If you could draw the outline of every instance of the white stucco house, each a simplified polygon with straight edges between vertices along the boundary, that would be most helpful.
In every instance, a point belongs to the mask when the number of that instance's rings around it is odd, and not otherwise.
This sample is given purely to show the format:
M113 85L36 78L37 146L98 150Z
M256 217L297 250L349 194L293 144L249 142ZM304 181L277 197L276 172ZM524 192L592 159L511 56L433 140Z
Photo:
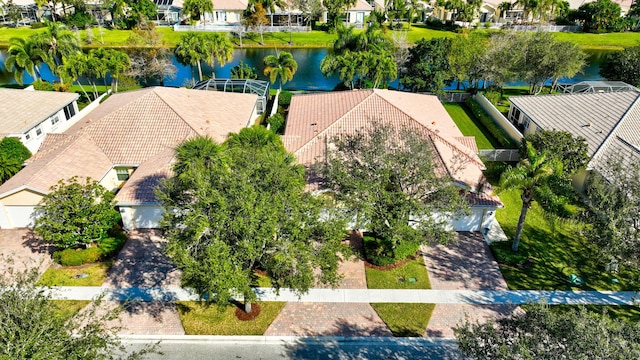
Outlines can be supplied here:
M626 161L640 163L640 90L628 86L627 91L600 92L510 97L511 106L507 118L522 131L524 135L535 133L538 129L567 131L573 135L585 138L588 145L588 154L590 158L586 168L574 177L574 185L577 189L582 190L589 171L596 170L606 176L607 171L606 167L609 160L618 157Z
M1 88L0 93L0 139L4 137L16 137L34 154L38 151L47 134L65 130L77 121L78 108L77 100L80 96L76 93L9 89Z
M395 127L408 127L424 134L425 140L431 142L438 158L435 163L440 164L444 173L449 174L469 203L471 212L467 215L455 218L448 217L450 229L458 231L483 231L488 228L495 218L495 210L504 206L483 177L484 165L477 154L477 148L474 137L467 137L462 134L436 96L377 89L297 95L292 98L283 139L286 148L295 155L299 163L308 167L324 158L328 143L338 134L351 133L363 128L373 121L384 121ZM308 186L311 191L323 191L317 182L311 181Z
M81 179L90 177L109 189L117 192L115 198L125 229L156 228L163 212L155 198L154 191L160 180L169 176L175 147L190 137L203 135L220 142L224 141L229 132L237 132L247 126L253 125L258 116L256 108L258 95L250 94L155 87L113 95L63 134L52 134L46 138L39 152L30 159L27 166L10 179L0 186L0 228L12 228L27 227L33 224L36 207L52 186L60 180L77 176Z

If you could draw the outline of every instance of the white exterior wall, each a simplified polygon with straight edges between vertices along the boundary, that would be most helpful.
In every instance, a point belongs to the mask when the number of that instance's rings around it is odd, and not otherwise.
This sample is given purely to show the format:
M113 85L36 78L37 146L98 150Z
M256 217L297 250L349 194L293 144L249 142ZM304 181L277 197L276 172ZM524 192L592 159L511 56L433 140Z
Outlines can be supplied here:
M159 205L153 204L146 205L137 205L119 206L124 228L125 230L137 229L158 228L160 221L162 218L162 209Z
M31 227L33 224L33 215L35 211L35 206L14 206L16 205L6 206L0 205L0 206L4 207L4 211L6 215L8 222L6 228L18 228ZM0 215L0 222L2 221L1 218L4 216ZM5 227L0 223L0 227Z
M55 114L41 122L22 134L17 135L26 147L30 150L32 154L36 153L43 142L47 133L58 133L64 131L79 119L78 114L79 113L77 103L75 100L71 103L76 114L68 120L65 115L63 108ZM57 116L58 120L54 125L51 121ZM38 127L40 130L40 135L37 134ZM28 135L30 139L26 139Z

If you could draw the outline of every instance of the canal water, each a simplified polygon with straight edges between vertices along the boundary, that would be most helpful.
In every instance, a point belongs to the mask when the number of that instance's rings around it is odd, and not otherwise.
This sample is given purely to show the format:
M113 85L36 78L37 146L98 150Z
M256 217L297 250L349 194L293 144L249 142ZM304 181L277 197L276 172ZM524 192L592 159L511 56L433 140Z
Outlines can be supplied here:
M325 48L319 49L294 48L285 50L291 52L298 65L298 69L292 81L286 83L283 88L302 90L332 90L341 82L337 76L325 77L320 70L320 63L330 50ZM277 50L270 48L252 48L248 49L236 49L233 54L233 60L223 66L215 65L214 70L216 78L229 78L231 68L237 65L240 61L257 69L260 79L267 80L263 73L264 68L263 61L264 57L275 54ZM573 77L561 79L559 83L571 83L586 80L600 80L604 79L599 75L599 68L606 51L588 51L589 57L584 69ZM166 86L184 86L191 83L191 79L197 79L197 69L180 64L173 55L172 60L177 69L175 79L168 78L163 81ZM7 71L4 66L4 60L7 56L6 49L0 49L0 84L16 84L13 74ZM43 64L40 69L44 80L53 81L54 77L46 64ZM208 65L204 65L203 70L204 75L211 75L211 69ZM34 80L26 73L23 80L26 85ZM516 81L507 85L524 85L523 82ZM449 85L449 89L456 89L456 83ZM397 80L389 85L397 87Z

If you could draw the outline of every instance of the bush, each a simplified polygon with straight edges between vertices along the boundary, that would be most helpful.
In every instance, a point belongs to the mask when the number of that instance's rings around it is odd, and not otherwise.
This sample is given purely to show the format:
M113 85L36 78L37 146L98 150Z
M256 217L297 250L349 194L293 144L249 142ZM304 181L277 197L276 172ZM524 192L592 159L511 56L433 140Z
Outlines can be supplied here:
M66 92L69 90L70 86L70 84L68 83L55 83L53 86L53 90L59 92Z
M499 91L491 90L487 90L484 94L485 98L495 106L497 106L499 101L501 100L502 96Z
M289 107L290 103L291 103L291 99L293 95L290 91L284 90L282 90L278 98L278 105L284 107Z
M466 104L472 112L489 131L499 142L504 148L512 148L510 149L518 148L518 145L505 133L485 111L473 98L468 98L465 102Z
M110 231L111 236L98 241L97 246L90 247L85 249L66 249L54 252L53 257L55 261L63 266L77 266L105 260L113 256L123 247L126 240L126 234L121 231Z
M78 11L73 13L74 14L68 15L65 19L65 23L70 27L75 27L79 29L84 29L88 25L96 25L97 23L94 17L90 14L82 11Z
M491 251L498 262L502 264L509 265L520 265L525 263L529 258L527 249L525 244L520 243L519 248L517 252L512 251L512 241L498 241L490 244Z
M363 237L365 257L369 263L379 266L383 266L392 264L398 261L403 260L415 254L418 250L420 245L416 243L408 242L402 242L394 248L389 240L376 237L369 234Z
M278 134L282 134L284 130L285 124L285 120L283 115L279 113L276 113L267 120L268 124L269 124L272 131Z
M10 158L15 158L21 163L22 163L31 157L31 153L22 143L18 138L8 137L4 137L0 142L0 152Z
M39 79L39 80L34 81L32 84L35 90L44 91L54 91L54 85L46 81L43 81Z
M32 29L38 29L46 27L46 24L41 22L33 22L35 23L31 23L31 25L30 25Z

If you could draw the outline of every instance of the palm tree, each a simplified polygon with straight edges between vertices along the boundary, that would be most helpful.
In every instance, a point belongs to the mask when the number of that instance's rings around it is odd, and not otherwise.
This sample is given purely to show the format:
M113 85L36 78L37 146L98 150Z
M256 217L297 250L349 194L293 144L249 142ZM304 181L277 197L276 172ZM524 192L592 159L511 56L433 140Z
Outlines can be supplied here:
M111 82L112 91L116 94L118 91L118 81L122 74L129 69L131 65L131 61L129 57L125 52L113 49L109 49L108 53L107 62L107 69L110 74L112 83Z
M39 64L46 63L49 59L47 53L41 49L36 41L32 37L26 40L21 38L11 38L8 51L9 55L5 62L5 66L8 71L13 72L14 77L19 84L23 85L23 77L25 71L37 80L40 78Z
M219 33L213 33L208 36L207 41L207 46L209 53L209 62L211 66L212 70L212 78L215 78L215 74L213 69L216 61L217 60L220 66L223 66L233 58L233 52L234 48L232 43L229 38L225 34Z
M291 81L298 67L297 63L291 53L283 51L275 55L269 55L264 58L264 65L266 66L264 70L264 75L269 75L271 83L274 84L279 77L279 90L287 81Z
M21 170L23 163L18 158L9 156L4 153L0 153L0 184L1 184L10 178L14 175Z
M513 4L507 1L503 1L505 2L501 2L498 6L498 8L500 12L500 16L504 19L505 19L508 12L512 9L513 5Z
M69 81L72 83L77 83L80 87L87 99L91 99L87 93L83 86L79 80L80 77L85 76L89 76L89 72L88 59L87 55L82 52L79 52L70 56L71 57L64 58L63 64L58 68L59 75L67 81Z
M210 54L207 47L207 42L204 34L192 32L187 32L180 40L175 50L175 54L178 61L184 65L197 66L199 77L199 81L203 80L202 68L201 67L201 62L209 60Z
M206 20L205 15L206 12L213 12L213 2L210 0L185 0L183 4L183 12L187 15L192 16L197 14L200 18L200 21L206 24Z
M46 21L46 32L32 36L33 40L38 44L38 46L48 54L48 63L54 74L57 74L57 67L62 64L62 59L69 56L74 53L80 51L79 41L76 35L67 28L64 24Z
M548 157L546 153L538 154L530 143L526 142L527 157L521 160L516 167L512 167L508 169L502 174L500 183L503 189L516 189L521 191L522 207L512 247L512 251L518 251L519 244L522 231L528 210L539 193L539 190L546 186L551 178L561 173L562 164L556 159L552 157Z

